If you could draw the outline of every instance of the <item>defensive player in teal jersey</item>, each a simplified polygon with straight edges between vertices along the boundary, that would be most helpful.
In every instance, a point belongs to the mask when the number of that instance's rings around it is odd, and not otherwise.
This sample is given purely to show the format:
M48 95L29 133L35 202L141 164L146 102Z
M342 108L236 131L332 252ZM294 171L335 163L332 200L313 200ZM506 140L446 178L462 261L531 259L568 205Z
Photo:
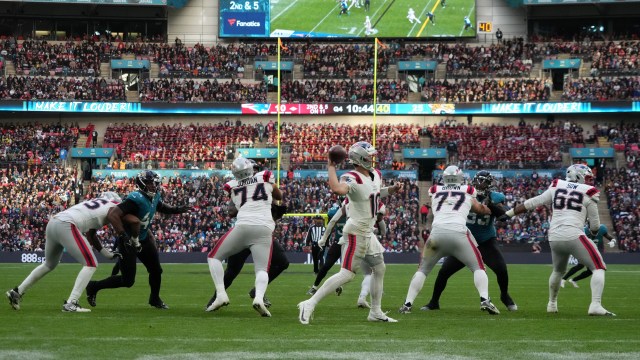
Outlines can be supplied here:
M607 238L609 247L612 248L616 246L616 240L608 232L607 225L601 224L597 233L595 236L592 235L588 225L585 226L585 234L593 240L601 254L604 253L604 239L602 238ZM579 271L586 267L584 265L579 263L567 271L567 273L563 277L560 285L564 288L567 281L577 288L580 286L576 282L586 278L592 275L591 270L587 269L572 279L569 278Z
M482 170L477 173L473 180L473 185L478 192L477 200L482 203L486 203L492 213L491 215L480 215L470 212L467 218L467 226L476 240L484 262L496 275L501 294L501 300L510 311L516 311L518 308L508 292L508 273L505 261L498 247L496 238L495 219L505 214L504 204L505 197L502 193L489 190L493 182L493 177L488 171ZM440 297L446 286L448 278L466 266L455 257L449 256L445 260L435 282L432 298L427 305L423 306L420 310L438 310Z
M96 306L96 297L99 290L111 288L130 287L135 283L136 267L136 258L140 260L146 268L149 274L149 283L151 290L149 300L150 305L159 309L169 309L159 296L162 270L159 259L156 241L150 229L156 211L166 214L180 214L190 211L191 207L187 205L175 207L170 206L162 202L159 175L152 171L146 170L139 173L135 180L138 190L131 193L117 207L117 211L113 211L110 220L118 236L116 245L123 256L119 263L121 275L114 275L99 281L91 281L86 288L88 302L92 306ZM136 216L140 221L139 234L133 233L125 228L122 217L129 214Z

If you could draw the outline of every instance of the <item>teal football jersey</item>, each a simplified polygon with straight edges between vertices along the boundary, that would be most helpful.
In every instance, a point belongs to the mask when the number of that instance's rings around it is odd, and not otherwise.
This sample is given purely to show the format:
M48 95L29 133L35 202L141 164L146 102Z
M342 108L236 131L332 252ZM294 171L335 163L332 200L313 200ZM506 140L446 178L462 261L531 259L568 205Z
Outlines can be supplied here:
M138 213L134 214L141 220L139 240L142 241L146 240L148 231L152 220L156 212L157 207L161 199L161 194L157 192L153 198L154 199L150 199L138 191L136 191L129 194L125 199L126 200L128 199L134 202L138 205Z
M495 217L493 214L489 215L480 215L470 211L467 220L467 226L476 240L478 244L482 243L497 236L496 230L494 225ZM497 192L490 192L491 199L494 204L504 203L505 198L504 194ZM480 203L484 200L485 196L479 195L478 194L477 199Z

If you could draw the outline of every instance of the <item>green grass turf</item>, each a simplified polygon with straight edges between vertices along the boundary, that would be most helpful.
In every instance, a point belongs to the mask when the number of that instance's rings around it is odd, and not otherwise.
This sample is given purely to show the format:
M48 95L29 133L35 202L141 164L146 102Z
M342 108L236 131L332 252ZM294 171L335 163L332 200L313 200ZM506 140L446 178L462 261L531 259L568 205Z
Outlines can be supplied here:
M315 33L321 33L353 37L364 37L364 24L366 15L370 17L373 28L378 32L370 36L385 37L453 37L466 36L475 37L476 29L463 30L464 26L463 17L469 16L474 27L476 23L476 15L475 0L447 0L447 7L442 7L439 0L418 1L414 0L371 0L370 12L365 12L364 8L351 8L348 15L340 15L338 4L335 0L271 0L271 29L272 33L276 30L294 30ZM412 25L406 17L409 8L413 8L416 15L422 23ZM435 25L429 23L425 25L427 11L432 11L435 16Z
M164 264L162 296L171 309L162 311L147 306L148 287L144 270L139 266L138 281L131 289L106 290L98 294L98 307L86 314L61 312L61 304L71 290L79 265L63 264L25 294L20 312L12 310L7 301L0 309L0 358L21 359L78 358L211 359L567 359L640 359L640 339L638 335L640 312L636 302L640 297L638 282L640 266L611 265L607 274L604 302L606 308L618 314L615 318L586 316L590 295L588 280L580 282L582 287L561 289L558 314L546 314L547 284L550 265L510 265L511 293L521 310L508 313L499 301L495 276L490 272L490 289L502 314L491 316L479 310L479 301L469 271L462 271L451 279L441 302L442 310L429 312L418 311L430 296L435 273L429 277L412 313L403 315L395 313L404 299L415 265L388 265L382 309L401 321L395 324L366 322L367 311L355 307L362 276L357 276L340 297L331 295L318 305L311 325L303 326L298 322L296 304L308 297L304 294L314 279L310 265L293 265L269 287L268 296L272 301L272 318L262 318L253 310L247 293L253 281L252 266L247 266L229 291L231 305L213 313L205 313L204 308L213 288L206 264L192 265ZM15 286L34 268L33 264L1 264L0 268L2 292ZM94 278L99 279L110 273L110 264L102 264ZM79 302L88 307L84 295Z

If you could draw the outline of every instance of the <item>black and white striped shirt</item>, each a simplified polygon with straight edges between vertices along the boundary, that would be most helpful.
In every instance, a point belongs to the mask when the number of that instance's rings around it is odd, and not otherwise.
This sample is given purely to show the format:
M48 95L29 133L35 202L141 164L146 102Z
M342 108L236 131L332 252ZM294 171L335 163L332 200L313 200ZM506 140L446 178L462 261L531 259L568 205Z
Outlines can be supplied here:
M305 244L311 244L316 245L318 242L322 237L325 231L325 227L324 226L312 225L309 230L307 234L305 242L307 243Z

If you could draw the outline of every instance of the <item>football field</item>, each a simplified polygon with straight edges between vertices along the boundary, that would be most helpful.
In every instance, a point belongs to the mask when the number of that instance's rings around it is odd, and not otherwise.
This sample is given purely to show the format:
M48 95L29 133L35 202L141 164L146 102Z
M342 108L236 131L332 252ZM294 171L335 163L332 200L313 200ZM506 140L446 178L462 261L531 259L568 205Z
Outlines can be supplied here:
M580 281L581 288L561 288L558 314L546 314L548 265L510 265L511 293L521 310L509 313L499 301L495 276L490 272L490 291L502 315L491 316L479 310L479 301L470 272L462 271L451 279L441 301L441 310L426 312L417 310L429 300L435 274L429 276L411 314L400 315L395 311L402 303L416 265L388 265L383 306L399 323L370 323L366 321L367 311L355 307L362 276L346 286L342 296L328 296L317 308L311 324L304 327L298 322L296 304L308 297L305 293L313 280L312 266L308 265L293 265L269 287L268 296L274 304L271 308L272 318L261 318L253 309L247 293L253 281L253 266L247 265L229 291L231 305L213 313L204 313L204 306L210 297L213 286L206 264L186 265L164 264L162 298L172 309L163 311L147 306L148 288L146 271L139 265L136 285L129 289L106 290L98 294L97 307L90 313L61 313L62 302L69 294L79 268L78 264L62 264L24 295L21 311L13 311L6 300L0 310L0 359L366 359L625 359L640 359L640 310L638 306L640 265L610 265L607 274L603 305L618 317L590 317L586 315L590 294L588 280ZM36 266L32 264L0 264L2 293L17 284ZM99 279L110 273L110 264L104 263L93 277ZM88 306L83 295L80 305Z
M476 15L475 0L448 0L444 8L440 0L371 0L369 12L362 7L351 6L351 0L348 0L349 8L348 14L340 15L339 3L334 0L271 0L271 36L287 36L288 32L295 31L315 37L320 36L330 36L365 37L365 30L364 25L366 16L370 17L373 30L371 37L475 37L476 33ZM407 16L410 7L421 23L415 21L411 24ZM464 30L464 16L470 17L473 28ZM429 21L426 15L429 10L434 14L434 21Z

